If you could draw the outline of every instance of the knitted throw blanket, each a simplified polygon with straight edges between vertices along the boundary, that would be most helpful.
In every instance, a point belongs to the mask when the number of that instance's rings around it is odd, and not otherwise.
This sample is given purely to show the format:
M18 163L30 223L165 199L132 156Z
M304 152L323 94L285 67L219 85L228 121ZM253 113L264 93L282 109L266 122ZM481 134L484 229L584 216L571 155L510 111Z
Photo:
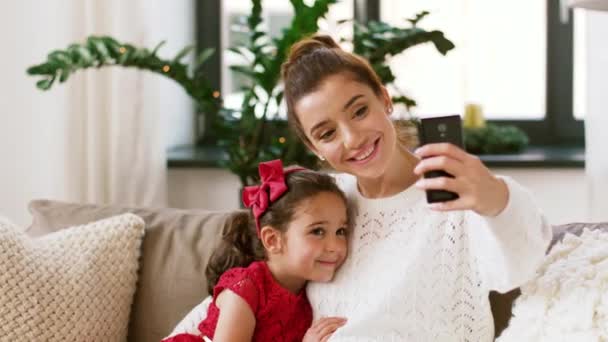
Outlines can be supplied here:
M499 342L543 342L576 341L593 342L608 341L608 233L597 230L591 231L586 228L580 237L568 233L561 242L554 246L537 273L537 277L522 287L522 294L514 304L513 313L509 326L497 340Z

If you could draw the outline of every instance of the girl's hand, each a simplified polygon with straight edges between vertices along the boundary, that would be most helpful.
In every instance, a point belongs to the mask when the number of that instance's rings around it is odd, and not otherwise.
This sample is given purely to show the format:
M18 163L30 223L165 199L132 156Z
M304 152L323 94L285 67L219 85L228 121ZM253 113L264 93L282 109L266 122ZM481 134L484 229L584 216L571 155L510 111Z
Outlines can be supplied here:
M483 216L496 216L506 207L509 196L508 188L504 182L491 173L477 157L467 153L455 145L448 143L425 144L414 152L421 159L413 172L421 177L426 172L436 170L444 170L455 178L443 177L431 178L427 179L421 178L416 182L416 186L422 190L437 189L452 191L459 195L458 199L450 201L431 204L431 209L442 211L470 209Z
M304 337L302 342L324 342L328 340L335 331L346 323L346 319L338 317L325 317L320 319L313 323L306 333Z

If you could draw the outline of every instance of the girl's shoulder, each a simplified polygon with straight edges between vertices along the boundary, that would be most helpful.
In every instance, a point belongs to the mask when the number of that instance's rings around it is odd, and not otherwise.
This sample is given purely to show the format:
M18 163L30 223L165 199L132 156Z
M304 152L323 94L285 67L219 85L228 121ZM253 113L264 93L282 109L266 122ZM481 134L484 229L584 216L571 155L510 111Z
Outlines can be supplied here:
M267 268L264 261L256 261L245 267L235 267L228 270L223 273L220 277L218 283L229 283L233 281L238 281L239 279L248 278L255 279L263 277L265 274L265 268Z
M264 283L267 282L267 267L265 262L254 262L246 267L238 267L230 269L223 273L218 282L214 288L213 294L214 300L223 290L227 289L230 290L245 300L251 307L254 312L256 311L259 301L260 296L264 290Z

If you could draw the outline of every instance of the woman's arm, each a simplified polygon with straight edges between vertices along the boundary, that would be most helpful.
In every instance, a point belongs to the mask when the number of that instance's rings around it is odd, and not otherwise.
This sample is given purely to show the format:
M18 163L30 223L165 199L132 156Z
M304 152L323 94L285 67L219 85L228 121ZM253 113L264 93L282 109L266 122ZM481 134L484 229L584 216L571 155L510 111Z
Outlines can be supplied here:
M542 214L528 191L511 179L496 176L475 156L469 154L454 145L441 143L425 145L417 150L416 154L422 159L413 171L419 175L432 170L443 169L455 178L444 177L419 180L416 185L423 190L434 189L443 189L459 193L459 199L447 202L431 204L432 209L440 211L468 210L465 215L471 243L472 254L476 257L484 284L489 289L505 292L519 286L533 277L535 270L541 262L552 237L551 227Z
M220 312L213 340L218 341L250 342L253 336L256 322L254 314L249 304L241 297L230 290L226 289L219 294L216 300L216 304Z
M536 270L543 260L552 237L552 228L534 201L532 196L526 189L510 178L504 176L503 180L508 187L509 193L508 203L502 212L494 217L488 216L481 216L471 212L467 213L469 235L471 239L471 247L478 263L484 283L491 290L495 290L503 293L520 286L527 281L533 278Z

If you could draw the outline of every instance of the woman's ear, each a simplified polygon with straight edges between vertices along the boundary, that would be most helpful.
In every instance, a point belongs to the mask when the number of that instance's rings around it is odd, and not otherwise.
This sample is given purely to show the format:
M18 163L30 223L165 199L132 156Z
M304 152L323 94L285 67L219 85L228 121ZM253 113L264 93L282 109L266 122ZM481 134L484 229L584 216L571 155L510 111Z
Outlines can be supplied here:
M260 231L260 239L264 247L269 254L277 254L281 253L283 244L282 241L283 237L281 232L271 226L263 226Z
M387 88L383 86L381 89L382 91L382 98L386 111L387 115L388 115L392 114L393 108L393 106L391 98L389 93L388 92Z
M311 143L308 139L304 140L302 138L301 140L308 149L316 155L319 160L324 161L326 160L320 153Z
M304 145L318 157L320 156L319 152L318 151L312 144L308 138L304 139L300 139Z

